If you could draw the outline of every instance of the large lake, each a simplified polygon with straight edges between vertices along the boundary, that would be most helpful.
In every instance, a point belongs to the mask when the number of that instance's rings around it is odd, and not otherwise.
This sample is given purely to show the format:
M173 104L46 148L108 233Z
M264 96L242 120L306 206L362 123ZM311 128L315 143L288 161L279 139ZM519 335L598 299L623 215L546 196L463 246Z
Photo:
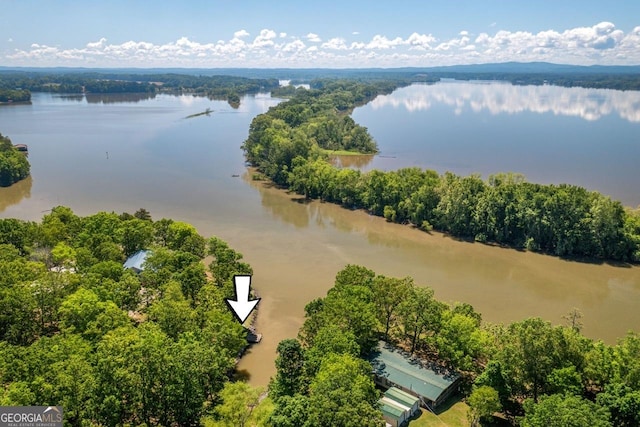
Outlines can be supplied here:
M447 81L432 85L414 85L377 98L366 106L356 109L353 116L356 122L368 127L379 143L381 155L368 164L366 168L393 169L409 166L417 166L443 172L448 170L463 175L480 172L484 177L497 172L520 172L530 181L541 183L569 183L596 190L633 207L640 205L640 92L546 86L514 86L508 83Z
M150 98L109 97L69 98L35 93L32 105L0 106L0 131L15 142L29 144L32 177L0 192L0 216L37 220L55 205L67 205L83 216L100 210L133 212L143 206L156 218L168 217L193 223L204 236L217 235L230 243L254 268L253 284L261 294L258 328L265 338L240 362L254 384L266 384L274 369L275 348L281 339L295 336L303 320L304 304L326 293L338 271L348 263L362 264L384 275L413 276L418 284L432 286L440 300L470 302L490 322L506 322L536 315L560 324L562 315L577 306L584 314L584 333L611 343L630 329L640 330L640 267L577 263L542 255L461 242L436 233L430 235L323 202L300 203L297 197L250 180L240 148L252 118L278 102L266 95L244 97L239 109L205 98L161 96ZM447 82L434 85L406 87L356 110L353 117L368 128L379 143L383 156L362 167L392 168L413 165L460 173L508 171L524 172L531 181L578 183L614 196L630 206L639 204L637 162L640 158L639 94L635 92L600 91L546 87L514 87L509 85ZM214 110L210 116L184 118L207 108Z

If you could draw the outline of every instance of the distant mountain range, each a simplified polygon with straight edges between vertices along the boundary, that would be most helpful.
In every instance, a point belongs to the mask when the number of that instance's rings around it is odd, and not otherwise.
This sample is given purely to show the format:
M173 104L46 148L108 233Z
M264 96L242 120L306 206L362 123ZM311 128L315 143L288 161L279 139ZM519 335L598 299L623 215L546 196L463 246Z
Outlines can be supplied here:
M288 68L93 68L71 67L12 67L0 66L0 72L53 73L86 73L90 72L105 73L142 74L157 74L172 73L194 75L225 75L262 78L271 77L287 79L294 78L298 79L322 76L345 76L351 74L365 74L369 73L379 75L383 74L426 73L471 73L546 74L605 74L612 75L627 74L640 74L640 65L626 66L606 66L600 65L584 66L535 62L526 63L516 62L424 67L378 68L357 68L343 69L309 68L298 69Z

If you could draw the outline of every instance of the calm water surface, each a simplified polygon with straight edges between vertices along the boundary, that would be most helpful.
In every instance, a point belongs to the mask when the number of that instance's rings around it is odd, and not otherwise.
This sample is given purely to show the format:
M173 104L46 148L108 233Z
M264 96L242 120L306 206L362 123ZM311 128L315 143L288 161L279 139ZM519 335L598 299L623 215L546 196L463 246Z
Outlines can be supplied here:
M489 322L506 322L538 315L557 324L570 308L577 307L584 313L585 334L612 343L629 329L640 330L640 268L569 262L541 255L460 242L439 234L428 235L369 215L318 202L302 203L297 197L250 180L240 148L252 118L278 102L264 95L244 98L238 111L227 104L202 98L159 96L147 99L111 98L73 99L36 94L32 104L0 109L0 131L15 142L29 144L32 177L7 189L0 189L0 216L39 220L52 206L67 205L83 216L100 210L133 212L143 206L156 218L168 217L193 223L204 236L217 235L230 243L254 267L254 284L262 296L258 326L265 338L241 361L240 368L247 371L252 383L265 385L274 371L275 348L281 339L295 336L303 320L304 304L326 293L338 271L349 263L362 264L384 275L413 276L417 283L434 287L437 297L446 301L465 301L474 305ZM544 115L547 127L562 126L555 121L574 120L577 128L603 120L637 127L637 121L626 118L614 108L604 109L599 120L528 110L508 113L471 106L489 102L477 93L478 100L462 102L460 115L449 101L438 102L428 97L432 106L409 113L404 104L385 101L395 96L420 98L423 91L440 85L406 88L356 111L356 118L369 127L384 153L395 153L395 158L375 158L372 163L394 167L413 163L420 151L414 146L404 158L398 141L393 151L385 135L394 133L365 120L368 115L388 111L379 118L391 126L406 128L439 115L450 122L448 128L455 130L463 125L455 121L477 113L495 121L501 115L509 122L520 114L534 118ZM493 150L495 162L490 171L514 170L528 173L517 164L512 167ZM566 88L553 95L576 101L574 108L579 110L582 99ZM437 149L439 160L451 155L445 149L462 144L450 136L450 143ZM212 108L213 114L185 120L185 116ZM627 156L631 156L639 143L627 140ZM484 172L471 156L459 161L472 163L472 169ZM491 86L503 91L499 85L486 85L487 96L504 96L491 92ZM418 163L438 169L446 160L433 161L433 165ZM637 118L638 103L628 116ZM628 185L620 173L618 187ZM398 123L388 118L396 110ZM639 199L631 191L625 200ZM546 161L531 167L546 168ZM447 93L458 89L444 87ZM578 155L578 162L589 163ZM424 160L436 154L424 154Z
M480 173L485 177L496 172L522 172L529 181L541 183L570 183L601 192L632 207L640 205L640 166L640 92L546 86L514 86L508 83L468 82L449 81L431 85L414 85L377 98L369 104L355 110L353 117L359 123L367 127L378 142L382 155L375 158L367 167L387 170L410 166L433 169L441 173L451 171L461 175Z

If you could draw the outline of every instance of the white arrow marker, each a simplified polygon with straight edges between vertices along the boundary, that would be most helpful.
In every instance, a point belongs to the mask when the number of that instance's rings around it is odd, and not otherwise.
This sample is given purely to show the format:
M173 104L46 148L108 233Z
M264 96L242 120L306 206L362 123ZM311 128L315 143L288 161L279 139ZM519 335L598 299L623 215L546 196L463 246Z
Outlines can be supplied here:
M235 275L233 279L235 288L236 300L226 299L226 301L240 322L240 323L244 323L244 322L260 300L260 298L249 301L249 296L251 279L251 275Z

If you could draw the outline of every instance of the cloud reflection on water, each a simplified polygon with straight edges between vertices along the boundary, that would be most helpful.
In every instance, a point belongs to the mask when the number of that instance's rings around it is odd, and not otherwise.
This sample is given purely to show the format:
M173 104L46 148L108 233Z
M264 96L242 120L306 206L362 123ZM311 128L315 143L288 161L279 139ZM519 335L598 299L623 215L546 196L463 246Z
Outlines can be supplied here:
M605 89L569 88L548 85L540 86L516 86L506 83L493 82L489 83L455 81L457 82L443 82L432 85L415 85L409 90L398 90L392 94L377 97L371 104L373 109L379 109L388 106L395 108L403 108L409 112L425 111L439 104L453 107L456 114L461 114L465 109L475 112L488 111L493 115L504 114L515 114L523 112L550 113L556 115L578 117L590 121L598 120L608 115L615 114L630 122L640 122L640 91L622 91Z

